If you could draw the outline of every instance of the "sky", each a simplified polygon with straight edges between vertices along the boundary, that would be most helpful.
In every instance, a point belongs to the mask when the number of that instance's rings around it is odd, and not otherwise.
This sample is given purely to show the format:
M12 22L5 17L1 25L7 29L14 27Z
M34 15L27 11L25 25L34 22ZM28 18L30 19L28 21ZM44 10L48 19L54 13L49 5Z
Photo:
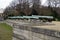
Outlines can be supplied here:
M0 9L3 8L3 9L7 7L11 2L13 0L0 0Z
M3 8L4 9L10 4L12 0L0 0L0 9ZM46 0L42 0L42 4L43 6Z
M41 0L42 4L40 5L48 6L47 1L48 0Z
M47 0L45 0L41 0L42 4L43 6L46 1Z

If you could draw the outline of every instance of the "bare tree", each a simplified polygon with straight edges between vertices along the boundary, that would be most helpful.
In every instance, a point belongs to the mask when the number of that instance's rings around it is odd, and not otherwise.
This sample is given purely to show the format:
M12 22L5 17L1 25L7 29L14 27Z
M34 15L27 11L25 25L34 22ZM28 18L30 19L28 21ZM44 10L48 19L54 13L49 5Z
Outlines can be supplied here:
M9 9L8 10L9 10L9 13L13 14L14 13L14 15L20 15L21 13L25 13L27 15L29 14L29 11L31 13L31 9L36 9L37 11L39 11L40 5L41 4L41 1L40 0L13 0L9 6ZM31 4L32 3L32 4ZM32 6L31 6L32 5Z
M48 1L48 5L52 6L53 7L58 7L59 3L60 5L60 0L46 0Z
M32 0L33 6L33 8L37 8L40 7L41 2L39 1L41 0Z

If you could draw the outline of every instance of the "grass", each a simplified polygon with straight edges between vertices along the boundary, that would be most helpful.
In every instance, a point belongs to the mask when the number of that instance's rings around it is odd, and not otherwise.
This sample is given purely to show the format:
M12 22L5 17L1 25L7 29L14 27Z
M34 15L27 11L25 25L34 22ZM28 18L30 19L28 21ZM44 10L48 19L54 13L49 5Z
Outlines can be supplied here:
M12 27L8 25L5 23L0 23L0 40L12 40Z

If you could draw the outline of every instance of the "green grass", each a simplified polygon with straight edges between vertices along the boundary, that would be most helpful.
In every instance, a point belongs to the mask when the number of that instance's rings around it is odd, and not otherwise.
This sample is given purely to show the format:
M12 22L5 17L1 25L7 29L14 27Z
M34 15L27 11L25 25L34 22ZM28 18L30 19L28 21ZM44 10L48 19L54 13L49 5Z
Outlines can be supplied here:
M12 40L12 27L8 25L5 23L0 23L0 40Z

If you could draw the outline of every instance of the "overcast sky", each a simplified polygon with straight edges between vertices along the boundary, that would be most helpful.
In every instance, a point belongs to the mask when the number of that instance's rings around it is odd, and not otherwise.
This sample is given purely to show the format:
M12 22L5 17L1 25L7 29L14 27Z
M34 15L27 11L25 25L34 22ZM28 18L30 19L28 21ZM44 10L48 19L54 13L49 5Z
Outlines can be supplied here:
M2 8L6 8L6 6L8 6L12 0L0 0L0 10Z
M6 8L11 2L13 0L0 0L0 10L2 8ZM46 0L42 0L42 4L44 4Z
M46 1L47 0L40 0L42 1L42 5L44 5Z

